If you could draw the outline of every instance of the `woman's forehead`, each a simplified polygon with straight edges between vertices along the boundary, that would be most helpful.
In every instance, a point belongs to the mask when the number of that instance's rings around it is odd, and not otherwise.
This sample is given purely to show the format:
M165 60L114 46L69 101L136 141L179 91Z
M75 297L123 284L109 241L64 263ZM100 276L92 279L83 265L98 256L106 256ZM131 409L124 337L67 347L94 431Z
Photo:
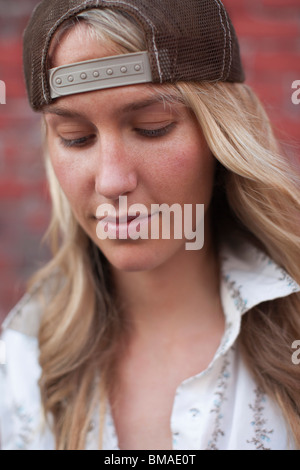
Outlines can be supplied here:
M141 84L96 91L87 93L82 93L61 98L57 100L52 104L44 108L44 113L56 114L67 117L82 117L93 120L93 116L96 120L100 110L103 117L111 115L112 116L120 117L127 114L136 113L150 112L158 116L162 113L184 113L185 107L174 93L163 91L164 86L160 91L160 87L146 84Z
M49 51L49 55L52 68L74 63L95 59L98 59L115 55L120 54L120 51L114 43L108 39L105 41L101 40L91 33L90 28L85 23L81 22L65 32L63 36L59 38L58 43L54 38Z

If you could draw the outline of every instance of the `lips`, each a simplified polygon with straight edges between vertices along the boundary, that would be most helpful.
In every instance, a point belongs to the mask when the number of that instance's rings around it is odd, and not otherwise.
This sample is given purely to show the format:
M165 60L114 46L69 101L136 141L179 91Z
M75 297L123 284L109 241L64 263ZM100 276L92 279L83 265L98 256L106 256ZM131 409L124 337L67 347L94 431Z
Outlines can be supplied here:
M128 214L121 216L111 216L111 215L95 218L98 220L99 228L101 228L102 234L105 234L105 238L114 239L119 239L126 240L130 239L135 240L139 238L148 238L148 232L149 224L154 214L140 214L142 213L133 216Z
M151 217L151 214L144 214L146 215L141 214L137 214L133 216L126 214L128 215L116 216L111 216L109 215L101 217L96 217L97 221L102 221L106 223L109 223L119 225L124 224L128 224L139 217L141 219L147 218Z

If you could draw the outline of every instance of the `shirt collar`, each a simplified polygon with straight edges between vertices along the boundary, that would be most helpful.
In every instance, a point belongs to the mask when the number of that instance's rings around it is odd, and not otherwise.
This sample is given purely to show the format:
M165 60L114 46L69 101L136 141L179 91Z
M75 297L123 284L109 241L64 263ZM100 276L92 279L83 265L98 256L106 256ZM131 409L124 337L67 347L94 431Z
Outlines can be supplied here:
M255 306L263 302L287 296L293 293L300 291L300 287L283 268L279 266L269 257L246 239L238 235L233 235L222 243L220 254L221 260L221 274L222 278L221 287L221 297L223 302L223 306L227 306L228 296L232 298L235 309L242 315Z
M220 290L221 300L226 322L225 332L217 352L210 366L221 356L225 354L234 343L240 331L242 315L260 303L278 298L285 297L293 293L300 291L300 287L289 275L283 268L278 265L269 257L241 235L235 234L230 234L230 236L222 242L220 250L221 276L221 283Z

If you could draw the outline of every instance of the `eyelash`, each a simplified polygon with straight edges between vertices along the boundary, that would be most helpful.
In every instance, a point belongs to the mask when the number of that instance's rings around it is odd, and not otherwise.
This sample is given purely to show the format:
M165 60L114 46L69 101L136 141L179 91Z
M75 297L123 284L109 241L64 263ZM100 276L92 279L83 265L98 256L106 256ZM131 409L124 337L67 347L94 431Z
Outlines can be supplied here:
M172 123L164 127L157 129L149 130L145 129L141 129L137 128L135 130L137 133L143 137L150 138L157 138L162 137L168 134L175 125L175 123Z
M77 139L71 140L65 139L62 137L60 137L62 145L67 148L77 147L78 148L84 147L88 145L92 140L94 136L92 135L84 137Z
M168 134L175 125L175 123L172 123L162 128L150 130L137 128L133 129L141 136L149 139L154 138L158 138L163 137ZM62 145L67 148L80 148L88 146L94 138L94 134L89 136L83 137L78 139L70 140L60 137Z

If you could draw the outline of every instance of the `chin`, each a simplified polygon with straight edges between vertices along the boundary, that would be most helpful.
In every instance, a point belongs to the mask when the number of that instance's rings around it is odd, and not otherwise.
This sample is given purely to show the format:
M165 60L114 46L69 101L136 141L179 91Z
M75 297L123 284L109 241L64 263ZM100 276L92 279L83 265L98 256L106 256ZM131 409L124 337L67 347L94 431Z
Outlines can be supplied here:
M152 241L146 240L141 243L141 241L135 242L116 243L115 246L103 246L103 244L98 245L100 249L110 264L115 268L121 271L128 272L135 272L150 271L163 265L170 258L174 255L174 250L171 249L170 240L168 244L162 242L162 240L158 240Z

